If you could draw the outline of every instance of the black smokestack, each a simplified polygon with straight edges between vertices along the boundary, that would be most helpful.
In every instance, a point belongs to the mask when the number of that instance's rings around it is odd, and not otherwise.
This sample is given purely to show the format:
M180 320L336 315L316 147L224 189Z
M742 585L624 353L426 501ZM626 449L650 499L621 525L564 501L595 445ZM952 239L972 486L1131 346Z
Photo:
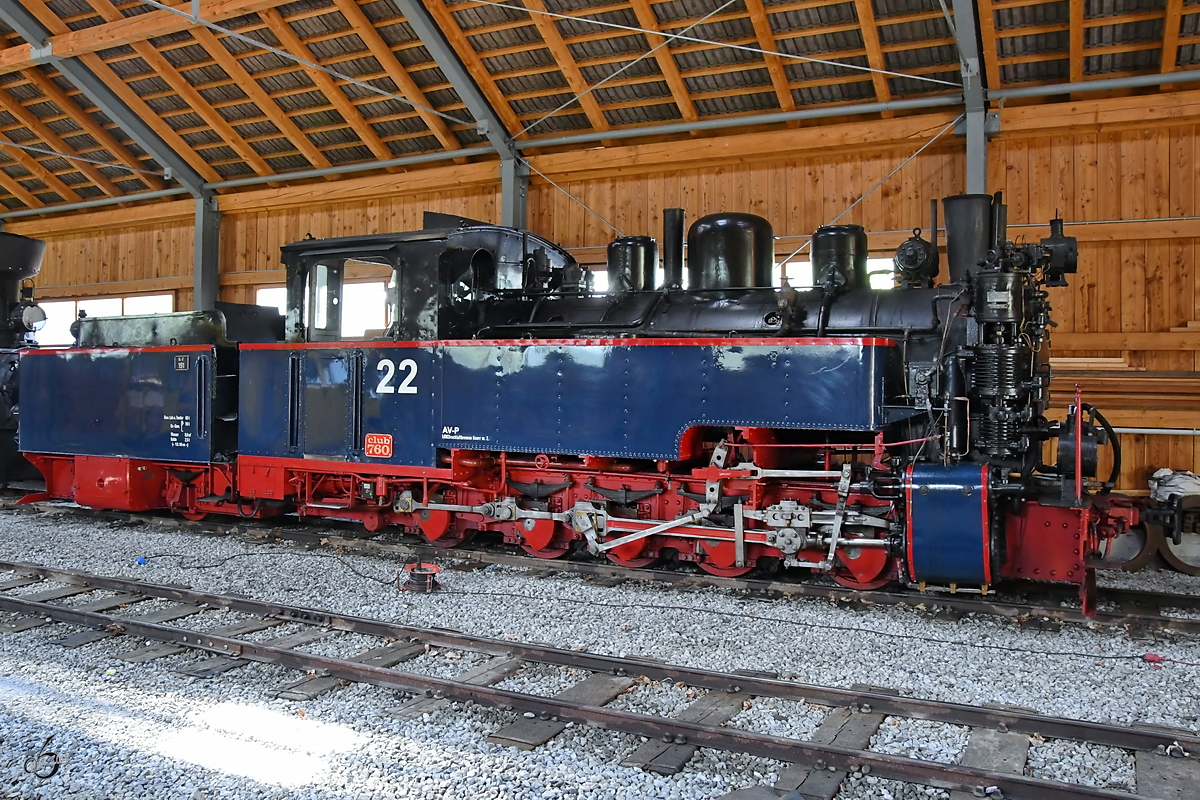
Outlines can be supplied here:
M683 208L666 208L663 213L664 230L663 245L664 287L681 286L683 277L683 249L685 222L685 213Z

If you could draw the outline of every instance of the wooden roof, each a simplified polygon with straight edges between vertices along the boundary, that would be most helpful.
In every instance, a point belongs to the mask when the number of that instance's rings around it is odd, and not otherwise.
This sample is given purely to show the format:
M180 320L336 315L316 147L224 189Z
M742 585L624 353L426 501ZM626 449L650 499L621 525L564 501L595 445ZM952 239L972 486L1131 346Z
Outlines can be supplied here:
M425 6L507 131L519 140L820 107L956 93L960 67L953 36L939 0L572 0L425 0ZM78 57L203 178L210 182L459 149L487 143L458 92L392 0L304 0L280 5L270 0L211 0L202 4L202 16L248 38L342 73L350 82L142 3L107 0L19 0L53 35L50 41L55 57ZM986 85L998 88L1149 73L1200 66L1200 0L977 0ZM114 163L153 173L162 169L53 66L37 62L26 41L0 23L0 137L33 150L0 143L0 203L12 211L172 187L170 178L108 166ZM678 41L630 29L686 35L700 41ZM370 84L418 105L381 95L353 81ZM572 99L607 77L605 84L571 103Z

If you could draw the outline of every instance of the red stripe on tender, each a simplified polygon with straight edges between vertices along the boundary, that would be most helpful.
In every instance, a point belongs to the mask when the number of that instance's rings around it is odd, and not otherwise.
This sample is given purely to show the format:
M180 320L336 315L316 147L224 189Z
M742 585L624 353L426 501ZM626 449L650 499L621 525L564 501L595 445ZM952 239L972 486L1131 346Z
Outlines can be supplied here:
M910 465L906 470L905 493L906 506L907 554L907 562L909 569L909 580L916 580L913 553L913 512L912 493L913 483L912 478L914 465Z
M428 478L442 480L452 480L452 470L448 468L440 468L389 464L373 462L328 461L321 459L313 459L239 455L237 461L240 467L262 466L284 468L297 471L345 475L383 475L405 478Z
M508 346L522 347L543 346L796 346L860 346L895 347L899 345L896 339L877 337L831 337L759 338L739 337L735 338L625 338L565 339L504 339L470 340L384 341L352 341L301 343L247 343L240 346L244 350L351 349L426 347L485 347Z
M34 348L20 350L22 356L39 355L78 354L95 353L111 353L115 351L121 351L138 353L143 352L186 352L211 351L215 345L199 345L133 346L91 347L82 348L66 347Z

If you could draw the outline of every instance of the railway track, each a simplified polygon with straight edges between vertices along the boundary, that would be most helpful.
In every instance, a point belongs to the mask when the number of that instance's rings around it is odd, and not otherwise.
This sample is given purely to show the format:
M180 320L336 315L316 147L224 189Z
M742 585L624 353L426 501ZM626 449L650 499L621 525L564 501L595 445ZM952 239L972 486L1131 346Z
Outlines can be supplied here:
M584 556L548 560L520 554L509 548L469 544L452 548L439 548L420 543L415 537L368 534L358 525L324 520L314 525L289 518L280 524L255 520L212 519L192 521L173 516L96 510L54 503L39 503L15 508L39 508L122 522L168 525L211 535L238 535L255 542L288 541L311 547L325 547L345 553L386 557L402 560L449 561L478 566L496 565L526 568L549 575L569 572L608 582L647 581L663 583L680 590L700 590L715 586L767 598L808 597L851 606L887 606L912 607L944 616L975 614L1006 618L1024 626L1052 628L1066 623L1123 627L1143 635L1166 631L1200 636L1200 594L1193 595L1110 588L1100 589L1099 608L1094 616L1085 616L1073 590L1035 583L1015 583L1003 593L981 594L920 593L910 589L853 590L821 582L748 577L728 578L686 569L630 568Z
M125 661L144 662L195 650L208 656L181 671L194 676L214 678L252 662L275 664L298 671L298 679L272 691L279 698L310 699L352 681L404 691L410 698L389 713L405 718L425 714L452 703L490 707L512 713L509 721L490 735L490 741L531 749L550 740L573 723L635 734L647 740L621 762L668 774L681 770L699 746L786 761L775 789L797 789L803 798L833 798L848 775L862 773L950 790L953 800L970 797L1045 799L1086 798L1174 800L1189 797L1200 779L1200 765L1184 752L1200 753L1200 738L1186 731L1126 727L1038 715L1027 710L970 706L905 697L869 687L839 688L795 683L764 674L720 673L678 665L499 640L440 629L424 629L321 610L15 562L0 562L0 609L12 615L0 628L3 635L59 623L67 630L53 643L73 648L105 640L128 643L129 638L154 642L120 654ZM1078 740L1135 751L1138 794L1044 780L1020 773L1031 738ZM971 732L961 763L942 763L868 751L873 734L891 716L966 726ZM722 725L744 709L766 699L814 704L830 710L809 739L784 739ZM612 701L636 685L649 681L670 682L706 691L676 719L608 707ZM552 698L501 689L495 685L527 663L568 667L588 676ZM484 655L487 659L462 675L445 679L403 670L405 662L435 647ZM351 634L371 637L377 644L351 657L319 655L300 649L316 641ZM205 630L188 622L211 608L227 611L229 623Z

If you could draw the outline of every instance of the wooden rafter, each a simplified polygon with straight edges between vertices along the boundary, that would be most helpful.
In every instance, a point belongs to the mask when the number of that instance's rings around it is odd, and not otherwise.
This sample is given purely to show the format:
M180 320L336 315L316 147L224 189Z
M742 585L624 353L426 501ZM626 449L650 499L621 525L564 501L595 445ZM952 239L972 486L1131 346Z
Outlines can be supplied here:
M20 184L19 180L11 176L3 170L3 166L8 166L7 162L0 165L0 185L13 196L23 202L27 207L36 208L42 207L46 205L31 192Z
M311 78L316 86L343 118L345 122L378 159L389 159L394 157L387 145L363 118L328 73L318 69L297 65ZM317 63L316 59L277 10L273 8L260 12L260 16L279 40L283 48L294 55Z
M656 53L655 57L682 117L686 121L695 121L700 118L668 44ZM649 0L629 0L637 17L639 26L647 30L659 31L659 23ZM651 47L656 47L667 39L663 35L646 35Z
M70 202L75 195L72 190L55 175L28 152L18 147L13 146L7 138L0 136L0 145L3 145L3 149L11 158L30 172L32 176L43 181L49 189L57 193L66 202Z
M1176 67L1177 56L1184 0L1167 0L1164 14L1162 51L1160 59L1160 71L1164 73L1174 71Z
M524 0L524 6L530 10L532 19L572 91L576 96L593 129L598 130L608 130L610 126L594 94L588 91L589 85L583 76L578 65L567 46L553 19L545 15L545 7L542 0Z
M52 80L35 67L24 73L31 83L96 141L99 146L112 154L118 161L136 169L145 169L144 164L113 136ZM162 189L165 185L158 176L132 172L152 190Z
M475 50L443 0L426 0L425 6L475 82L484 95L492 109L504 125L509 136L517 134L523 127L509 104Z
M884 102L891 100L891 95L886 76L878 72L885 69L885 63L880 41L872 0L855 0L855 5L868 62L868 66L874 71L871 75L877 101Z
M207 28L197 27L191 31L193 37L213 58L215 63L239 86L283 136L287 138L314 167L321 168L331 166L329 161L287 114L283 112L258 82Z
M774 38L766 12L763 0L745 0L745 4L761 49L770 52L777 52L778 46ZM764 59L781 108L785 111L795 110L796 106L781 58L767 54Z
M66 155L75 153L59 135L52 130L27 108L5 91L0 89L0 107L9 113L26 128L43 142L46 148ZM121 190L108 178L100 172L96 165L82 161L69 160L69 163L109 196L117 196L122 194Z
M1079 82L1083 80L1084 72L1083 56L1084 44L1084 0L1069 0L1069 70L1071 82Z
M991 0L977 0L977 12L981 35L981 51L980 55L987 80L988 88L999 89L1001 84L997 47L998 47L997 32L995 25L995 12L992 5Z
M355 0L334 0L334 4L380 64L385 73L396 85L400 95L424 106L433 107L428 98L390 48ZM450 150L457 149L462 146L443 118L423 108L413 108L444 148Z

